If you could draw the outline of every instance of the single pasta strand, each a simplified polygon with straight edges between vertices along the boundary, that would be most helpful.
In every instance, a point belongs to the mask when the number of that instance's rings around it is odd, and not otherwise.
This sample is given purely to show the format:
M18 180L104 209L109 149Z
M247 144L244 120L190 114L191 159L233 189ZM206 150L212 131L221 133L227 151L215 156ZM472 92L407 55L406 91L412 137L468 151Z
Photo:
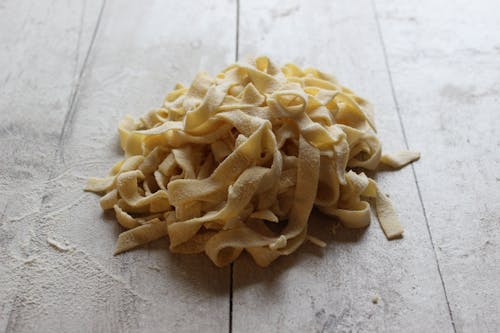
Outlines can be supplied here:
M376 169L380 162L397 169L419 159L420 153L408 151L382 155L381 144L377 138L372 105L340 84L336 79L313 68L302 69L291 63L280 68L265 57L258 57L247 62L231 65L213 78L206 73L199 73L188 88L178 84L165 98L163 105L136 121L129 115L120 122L118 131L125 158L114 165L108 178L90 178L85 189L103 195L100 204L103 210L114 209L118 223L128 230L119 235L115 255L163 237L169 237L171 251L179 253L205 253L218 266L224 266L237 259L241 252L247 251L259 266L267 266L279 257L295 252L305 240L324 248L325 242L308 234L309 215L314 206L324 213L339 219L344 226L352 228L366 227L370 222L369 198L374 198L380 226L388 239L402 237L403 230L391 201L378 187L376 183L362 172L355 172L352 168Z

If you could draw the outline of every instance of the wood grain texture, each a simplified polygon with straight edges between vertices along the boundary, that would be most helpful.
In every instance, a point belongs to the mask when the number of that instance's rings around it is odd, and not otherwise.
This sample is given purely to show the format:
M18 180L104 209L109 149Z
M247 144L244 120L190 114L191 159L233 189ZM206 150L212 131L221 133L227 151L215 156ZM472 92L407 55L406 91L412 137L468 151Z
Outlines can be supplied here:
M328 218L316 216L311 219L312 233L329 242L324 252L308 244L289 257L281 258L268 269L258 269L247 259L234 264L233 332L265 331L270 332L316 332L361 331L398 332L403 328L408 332L449 332L453 330L432 247L411 169L407 168L396 172L382 172L377 175L377 180L383 190L389 193L394 201L405 229L405 237L401 240L387 242L374 217L372 225L365 231L339 230L333 238L330 232ZM349 1L287 1L241 1L239 38L240 56L266 54L279 61L292 61L304 65L312 65L336 74L341 82L374 102L379 133L385 151L391 151L406 148L394 103L374 14L370 1L353 2ZM379 296L378 304L373 304L372 299Z
M2 117L5 121L5 143L11 145L1 151L14 161L4 169L10 172L27 170L38 173L31 178L37 179L36 196L32 202L18 202L23 193L15 192L11 188L23 175L1 173L5 191L12 190L2 218L2 237L7 253L1 255L1 327L10 332L42 331L88 332L146 331L157 332L227 332L229 321L229 269L217 269L205 256L171 255L166 240L157 242L150 247L115 257L111 256L120 229L111 215L101 213L96 195L82 192L87 177L105 175L113 163L122 157L118 147L117 124L126 113L138 116L161 104L164 96L178 81L188 85L199 70L216 72L234 61L236 7L234 1L210 1L201 3L194 1L128 1L107 3L99 17L100 3L88 4L96 7L89 31L81 35L87 41L77 58L78 47L77 40L81 13L60 3L48 4L33 24L25 28L29 36L19 36L23 45L12 51L1 64L20 57L19 69L11 68L28 76L25 82L16 78L17 72L5 74L14 85L8 96L2 96ZM29 14L33 9L28 5L17 10L13 3L2 9L5 17ZM15 115L6 115L3 110L9 107L24 107ZM3 44L11 46L10 38L17 30L13 28L5 34ZM19 188L30 186L35 180L27 179ZM29 90L32 84L47 90ZM15 214L29 214L30 218L17 218ZM99 16L98 33L93 33ZM23 24L23 20L13 19L15 24ZM91 50L88 42L95 37ZM76 58L80 66L74 69ZM16 121L17 128L8 124ZM23 54L32 48L31 54Z
M388 0L375 1L394 83L394 87L409 145L421 150L424 158L414 167L434 241L457 332L497 332L500 328L500 289L497 284L500 274L500 146L498 103L500 99L500 13L497 1L422 1L416 6Z
M54 290L59 290L58 281L48 279L46 274L55 273L46 271L44 262L53 260L54 252L47 245L47 216L51 210L46 201L49 197L50 179L57 169L56 156L60 133L84 58L92 39L92 34L98 18L101 2L33 1L1 1L0 7L0 152L1 156L0 171L0 331L14 332L33 331L38 329L59 327L58 313L52 311L45 301Z

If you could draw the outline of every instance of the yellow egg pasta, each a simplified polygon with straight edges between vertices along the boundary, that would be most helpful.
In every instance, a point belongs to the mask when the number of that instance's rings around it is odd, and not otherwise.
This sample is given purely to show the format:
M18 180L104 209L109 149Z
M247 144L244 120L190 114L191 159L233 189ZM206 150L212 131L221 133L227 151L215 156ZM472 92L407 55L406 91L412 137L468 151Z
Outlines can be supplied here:
M302 69L292 63L279 68L266 57L259 57L248 62L231 65L215 77L200 72L188 88L179 84L166 96L162 106L149 112L137 121L128 115L120 122L118 131L125 158L116 164L107 178L90 178L85 190L104 194L100 201L102 209L113 209L119 224L126 229L118 238L115 255L166 236L170 239L170 250L179 253L205 252L218 267L232 263L243 251L248 252L259 266L266 266L280 256L292 253L306 240L322 247L327 246L323 241L308 234L308 220L313 207L328 215L338 218L348 228L364 228L370 223L370 197L375 202L377 215L385 235L390 239L400 237L403 231L391 202L360 169L375 170L381 161L392 167L399 168L419 158L418 153L408 151L382 156L380 142L376 135L372 107L368 102L339 84L335 78L313 68Z

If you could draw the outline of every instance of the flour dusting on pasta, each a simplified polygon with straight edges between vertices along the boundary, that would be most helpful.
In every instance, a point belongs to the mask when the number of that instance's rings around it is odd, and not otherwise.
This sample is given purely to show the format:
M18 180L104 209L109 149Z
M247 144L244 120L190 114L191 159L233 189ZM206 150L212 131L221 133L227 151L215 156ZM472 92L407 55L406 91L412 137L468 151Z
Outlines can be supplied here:
M259 266L266 266L280 256L293 253L306 239L319 246L326 246L323 241L308 234L308 220L313 206L328 215L336 217L348 228L365 228L370 222L369 198L373 198L381 227L388 239L400 237L403 231L390 200L361 169L375 170L381 161L397 169L419 158L419 153L405 152L382 156L380 143L377 138L371 105L348 89L340 85L335 78L313 68L302 69L291 63L279 68L265 56L247 62L231 65L213 78L205 73L198 74L189 88L178 84L166 97L162 107L149 112L137 121L127 115L119 125L120 142L126 157L113 166L107 178L89 178L86 190L103 194L100 203L103 209L113 209L119 224L128 230L119 235L115 255L163 237L170 237L170 251L180 253L205 252L217 266L224 266L235 260L245 249Z

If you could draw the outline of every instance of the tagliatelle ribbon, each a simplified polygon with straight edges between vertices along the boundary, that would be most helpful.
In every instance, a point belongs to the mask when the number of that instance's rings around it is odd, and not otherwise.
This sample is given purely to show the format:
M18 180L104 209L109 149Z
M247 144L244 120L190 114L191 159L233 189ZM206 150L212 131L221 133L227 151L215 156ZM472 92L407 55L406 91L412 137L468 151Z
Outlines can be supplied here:
M248 252L260 266L266 266L280 256L293 253L306 239L321 247L327 244L307 233L310 213L315 206L323 213L336 217L348 228L362 228L370 224L370 198L374 199L379 223L388 239L401 237L403 230L390 200L364 172L354 171L360 168L375 170L380 162L397 169L419 158L419 153L405 151L393 154L381 155L381 145L376 135L372 107L369 103L338 83L336 79L313 68L301 69L292 63L279 68L266 57L259 57L249 62L231 65L213 78L201 72L188 88L179 84L166 97L162 107L151 111L138 121L127 115L119 124L120 143L125 153L125 159L117 163L107 178L90 178L85 190L104 194L100 201L102 209L114 209L118 223L128 230L119 235L115 253L120 253L166 236L170 238L170 251L182 253L205 252L217 266L224 266L235 260L244 251Z

